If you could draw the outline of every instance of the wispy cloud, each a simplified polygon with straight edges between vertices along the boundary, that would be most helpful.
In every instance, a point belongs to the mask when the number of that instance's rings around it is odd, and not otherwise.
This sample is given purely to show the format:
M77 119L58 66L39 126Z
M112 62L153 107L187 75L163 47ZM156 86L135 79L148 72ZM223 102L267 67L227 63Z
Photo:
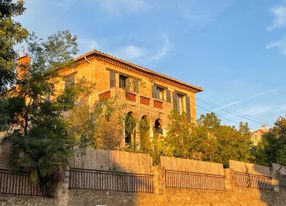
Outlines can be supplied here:
M136 60L141 59L139 60L149 61L158 60L163 58L167 55L171 48L171 43L167 35L162 33L161 38L163 42L161 46L156 49L152 48L141 47L133 44L127 46L116 50L118 51L114 53L116 54L116 55L122 58L129 60Z
M188 20L194 28L195 27L202 27L207 25L213 21L219 14L223 13L226 9L232 5L233 1L234 0L215 0L217 1L209 0L205 0L204 2L199 0L176 0L177 6L182 16Z
M111 14L112 14L116 15L127 11L134 12L143 11L148 9L152 7L151 6L146 0L123 0L88 0L100 6L106 11Z
M271 49L274 48L278 49L283 53L281 54L286 55L286 37L282 39L274 42L269 43L266 47L267 49Z
M79 51L80 53L84 53L90 51L94 49L96 49L100 50L101 48L101 47L97 41L93 39L81 38L79 38L78 41L78 45Z
M220 107L215 109L214 111L222 110L222 109L235 105L245 102L247 102L248 101L256 98L262 96L272 93L276 92L281 89L286 87L286 85L282 85L278 87L273 89L262 92L245 98L243 99L236 100L226 104Z
M269 31L271 31L278 28L285 27L286 25L286 5L282 5L278 6L272 9L271 12L274 17L274 18L271 25L266 28Z
M149 59L151 60L155 60L160 59L167 55L168 52L170 51L171 45L170 41L167 35L166 34L162 34L161 37L163 41L163 45L158 51L151 55Z
M56 6L61 8L62 9L66 9L70 7L75 4L78 0L50 0L50 3Z
M125 47L119 50L121 51L118 52L118 56L128 59L134 59L139 58L146 55L149 52L147 51L146 50L146 49L138 47L138 46L133 45L129 45Z
M270 112L276 109L277 109L277 107L272 105L267 105L259 104L255 104L257 105L248 106L244 108L239 109L238 112L243 113L241 114L245 114L249 116L255 117L257 118L269 113Z

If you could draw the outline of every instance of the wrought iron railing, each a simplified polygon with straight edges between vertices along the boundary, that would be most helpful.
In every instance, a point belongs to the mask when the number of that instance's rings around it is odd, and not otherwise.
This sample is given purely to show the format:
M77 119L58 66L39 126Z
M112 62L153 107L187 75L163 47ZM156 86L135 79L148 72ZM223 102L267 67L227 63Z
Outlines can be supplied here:
M102 190L108 191L131 192L140 192L153 193L153 175L138 174L118 172L105 171L95 170L84 169L70 168L70 174L69 189L79 189Z
M46 192L41 192L40 188L38 184L33 184L31 183L29 178L30 174L25 172L13 172L8 170L0 169L0 194L9 194L18 195L39 196L46 196Z
M280 174L278 175L279 185L281 187L286 187L286 175Z
M271 177L259 175L252 174L239 172L234 172L234 178L235 186L240 187L253 188L257 188L261 190L273 190L272 180Z
M179 171L166 170L166 187L169 188L178 188L191 189L212 190L219 190L217 191L225 190L224 177L224 175L220 175L208 174L191 172Z

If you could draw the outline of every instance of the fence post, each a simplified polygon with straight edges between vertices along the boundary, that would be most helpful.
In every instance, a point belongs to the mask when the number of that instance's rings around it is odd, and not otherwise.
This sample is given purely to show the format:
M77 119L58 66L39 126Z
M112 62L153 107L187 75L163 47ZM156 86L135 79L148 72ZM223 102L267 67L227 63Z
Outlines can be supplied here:
M157 194L164 194L165 190L165 169L163 167L159 166L152 166L153 181L154 193Z
M65 173L64 171L64 176L63 180L60 181L57 186L56 195L57 205L60 206L68 206L69 198L69 168L66 168Z
M272 163L272 170L271 174L272 180L271 182L273 186L275 192L280 192L280 188L279 184L280 186L279 179L279 173L282 166L278 164Z
M232 169L224 169L225 181L225 189L228 190L232 189L233 187L233 180L234 182L233 177L233 173Z

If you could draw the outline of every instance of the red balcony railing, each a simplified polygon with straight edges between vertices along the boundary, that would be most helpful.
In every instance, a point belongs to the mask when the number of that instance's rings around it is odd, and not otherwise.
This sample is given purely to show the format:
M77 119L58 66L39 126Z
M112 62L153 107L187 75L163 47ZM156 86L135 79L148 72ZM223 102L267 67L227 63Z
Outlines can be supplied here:
M161 109L163 109L163 102L156 100L154 100L154 108Z
M141 96L140 97L140 104L147 105L145 106L150 106L150 98L145 97Z
M101 101L102 100L106 100L111 98L111 91L106 91L106 92L99 94L99 100Z
M126 99L127 101L136 102L136 94L131 93L127 93L126 95Z

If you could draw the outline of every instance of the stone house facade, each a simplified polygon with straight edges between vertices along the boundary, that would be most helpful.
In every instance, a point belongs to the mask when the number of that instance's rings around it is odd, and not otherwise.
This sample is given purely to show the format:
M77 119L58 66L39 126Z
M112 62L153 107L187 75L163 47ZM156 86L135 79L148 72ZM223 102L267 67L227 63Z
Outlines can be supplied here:
M113 98L118 98L126 104L125 109L126 114L131 115L137 119L146 119L150 125L150 135L152 139L154 131L159 132L164 135L166 134L166 128L168 124L168 117L171 111L174 110L180 113L185 113L189 121L196 122L196 93L203 91L201 87L191 85L168 76L153 71L104 53L96 50L94 50L76 58L76 67L63 69L61 71L62 80L59 87L63 89L68 85L78 81L83 78L89 82L96 85L87 100L90 106L101 100ZM131 143L132 139L125 137L125 143Z

